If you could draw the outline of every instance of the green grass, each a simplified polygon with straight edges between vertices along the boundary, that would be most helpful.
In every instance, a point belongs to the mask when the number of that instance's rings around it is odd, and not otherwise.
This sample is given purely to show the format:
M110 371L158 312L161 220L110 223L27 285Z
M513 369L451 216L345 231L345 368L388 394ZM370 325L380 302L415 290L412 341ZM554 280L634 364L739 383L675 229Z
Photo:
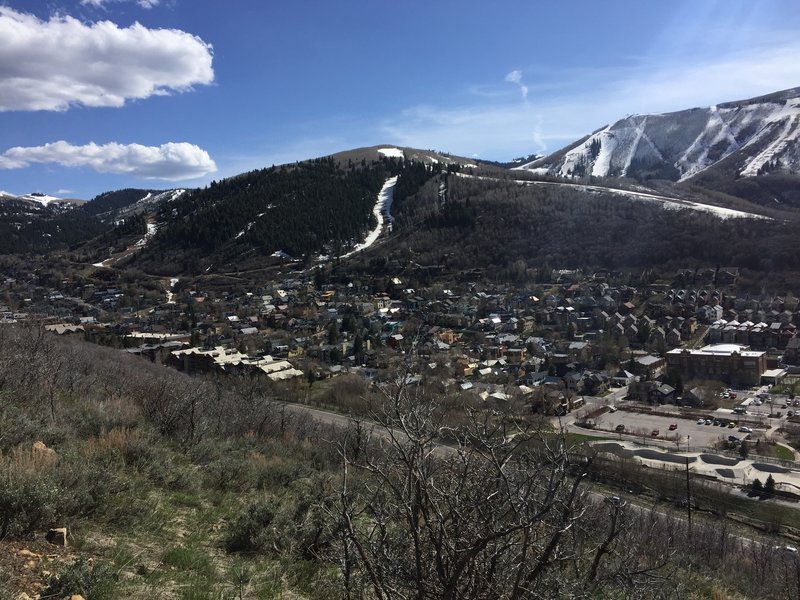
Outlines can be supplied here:
M214 566L208 555L207 550L184 546L176 546L166 550L162 557L162 562L166 565L184 571L194 571L206 575L212 575L215 571Z
M783 460L794 461L794 453L790 449L778 444L771 445L771 454L776 458Z
M576 444L587 442L602 440L607 440L607 437L599 436L595 436L587 434L581 433L570 433L572 432L566 434L566 437L569 442Z

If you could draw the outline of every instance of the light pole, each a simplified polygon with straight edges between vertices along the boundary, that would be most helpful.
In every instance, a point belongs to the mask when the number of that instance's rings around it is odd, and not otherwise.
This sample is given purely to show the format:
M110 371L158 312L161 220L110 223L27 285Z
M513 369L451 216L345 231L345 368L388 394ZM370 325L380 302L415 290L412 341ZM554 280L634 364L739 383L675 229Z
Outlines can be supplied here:
M690 450L690 444L689 446L690 440L690 435L687 434L687 454Z

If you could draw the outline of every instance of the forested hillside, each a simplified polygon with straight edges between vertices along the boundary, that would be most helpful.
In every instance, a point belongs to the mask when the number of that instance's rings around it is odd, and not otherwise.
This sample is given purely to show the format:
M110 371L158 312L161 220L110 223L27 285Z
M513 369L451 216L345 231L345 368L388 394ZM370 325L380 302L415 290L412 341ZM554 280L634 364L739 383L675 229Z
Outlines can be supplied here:
M372 213L379 191L388 177L401 173L398 195L413 193L432 173L423 165L404 165L403 161L391 158L370 162L340 164L331 157L255 171L211 184L206 188L189 193L172 202L162 204L156 219L162 224L157 235L138 259L139 264L157 271L183 270L196 271L212 263L226 265L232 269L244 257L266 257L278 252L300 259L316 254L339 255L363 239L368 231L377 224Z
M441 199L437 185L429 184L414 196L395 204L398 234L394 250L407 249L420 264L441 264L450 269L461 270L477 267L508 269L514 265L514 271L524 275L527 267L610 268L688 267L723 264L768 271L775 269L800 270L800 255L795 251L796 225L775 219L725 219L697 210L666 210L659 204L626 199L617 195L586 191L574 186L524 186L511 182L449 176L446 200Z
M151 194L157 194L160 190L152 190L129 188L125 189L105 192L97 196L89 202L84 204L81 208L82 212L88 215L99 215L105 213L110 213L124 208L142 199Z
M90 201L66 210L56 205L57 209L41 204L16 200L4 200L0 205L0 252L7 254L41 254L75 248L100 236L95 244L108 246L126 235L144 233L144 219L142 215L126 217L122 223L116 213L155 191L136 189L125 189L102 193Z
M45 207L37 207L12 201L4 201L0 206L0 253L7 254L44 253L56 250L62 250L97 236L106 230L108 227L92 216L87 216L80 207L64 212L54 213Z

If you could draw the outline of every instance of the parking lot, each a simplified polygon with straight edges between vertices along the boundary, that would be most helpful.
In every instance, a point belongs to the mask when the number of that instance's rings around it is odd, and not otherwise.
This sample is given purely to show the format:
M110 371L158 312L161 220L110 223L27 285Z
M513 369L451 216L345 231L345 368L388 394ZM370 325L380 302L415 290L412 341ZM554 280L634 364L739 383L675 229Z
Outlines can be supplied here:
M585 396L586 404L582 412L591 412L600 407L611 407L612 411L593 418L596 428L606 436L649 444L656 440L661 446L685 449L689 446L694 447L711 448L721 441L726 441L732 435L743 440L747 433L738 431L740 426L752 427L752 440L767 436L781 426L790 410L800 415L800 406L794 405L795 400L783 395L769 394L765 385L761 388L726 390L729 394L735 393L736 397L725 401L729 408L709 409L695 409L692 413L698 416L702 415L712 421L737 422L734 428L710 424L699 424L696 419L683 418L685 409L669 404L658 406L659 416L646 412L633 412L627 408L635 408L637 404L624 399L627 394L627 388L616 389L605 397ZM574 412L563 419L562 424L571 425L581 414ZM743 414L734 413L734 409L747 411ZM620 433L615 430L621 425L625 428ZM673 412L675 417L662 414ZM677 428L669 429L674 424ZM657 430L658 436L652 435Z
M676 448L697 447L712 447L721 441L727 440L731 434L742 438L747 434L738 432L738 426L733 429L726 427L711 425L700 425L694 420L680 418L677 412L674 418L670 417L620 410L603 414L595 419L596 427L600 429L614 431L620 425L624 425L624 432L620 432L620 438L629 440L631 435L636 436L641 441L656 439L652 432L658 430L657 439L670 441L675 444ZM728 411L726 418L736 417ZM678 425L674 430L669 429L672 424Z

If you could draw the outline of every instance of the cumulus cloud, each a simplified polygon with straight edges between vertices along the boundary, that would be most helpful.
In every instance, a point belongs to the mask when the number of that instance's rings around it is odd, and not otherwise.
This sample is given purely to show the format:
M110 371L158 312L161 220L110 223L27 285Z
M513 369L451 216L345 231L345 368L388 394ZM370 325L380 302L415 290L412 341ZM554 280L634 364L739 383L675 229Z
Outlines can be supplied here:
M45 110L64 111L74 105L93 107L119 107L129 100L190 90L196 85L211 84L214 80L212 47L197 36L175 29L149 29L138 23L123 28L110 21L84 23L70 16L54 16L45 21L0 5L0 111L21 110ZM141 0L154 6L154 0Z
M141 178L174 181L197 178L216 171L216 165L207 152L193 144L182 142L171 142L156 146L146 146L138 144L122 144L114 142L100 145L93 143L82 145L73 145L64 140L33 147L13 147L0 154L0 169L14 169L27 167L33 164L56 164L67 167L88 167L100 173L125 174Z
M519 70L514 70L506 75L505 80L507 82L513 83L519 87L520 91L523 99L527 99L528 94L529 90L527 86L522 83L522 72Z

